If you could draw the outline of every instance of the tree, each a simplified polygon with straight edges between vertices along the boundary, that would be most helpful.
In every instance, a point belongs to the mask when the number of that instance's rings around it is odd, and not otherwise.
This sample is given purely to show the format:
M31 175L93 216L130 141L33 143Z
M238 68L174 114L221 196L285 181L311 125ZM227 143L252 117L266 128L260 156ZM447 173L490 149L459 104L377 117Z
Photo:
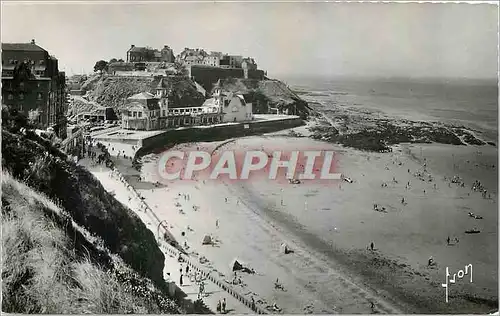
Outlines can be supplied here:
M108 62L104 61L105 60L101 60L97 62L96 63L94 67L94 72L98 72L102 73L103 71L107 71L108 67Z
M109 62L110 63L114 63L118 61L116 58L112 58Z
M187 77L189 74L189 72L187 68L182 64L178 62L175 62L174 65L174 69L175 69L177 74Z
M118 62L124 62L124 60L120 58L119 60L118 58Z

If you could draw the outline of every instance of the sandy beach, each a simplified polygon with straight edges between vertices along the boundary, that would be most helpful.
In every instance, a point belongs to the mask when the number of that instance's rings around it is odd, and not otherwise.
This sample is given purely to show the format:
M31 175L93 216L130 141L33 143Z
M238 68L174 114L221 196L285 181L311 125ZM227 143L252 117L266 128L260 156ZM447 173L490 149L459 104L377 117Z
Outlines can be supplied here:
M191 257L205 256L222 277L232 281L234 277L229 264L235 259L256 270L255 274L238 273L240 292L264 308L274 304L279 308L269 312L298 313L382 313L485 312L494 309L497 294L497 228L496 148L465 146L421 145L402 144L395 147L392 153L369 153L301 138L284 137L276 135L243 138L224 144L215 142L178 145L178 149L222 150L272 148L278 146L283 149L309 149L313 143L336 152L340 172L353 179L353 183L341 182L322 184L307 183L293 184L254 180L228 184L223 181L165 181L158 176L157 165L158 155L144 156L140 182L138 172L122 164L121 169L128 177L130 183L139 190L160 218L168 221L172 233L181 244L187 244ZM469 264L473 264L474 282L458 282L450 287L450 303L445 304L445 270L447 266L452 273ZM480 180L491 196L486 198L471 190L473 180ZM285 255L279 250L284 242L295 252ZM211 235L215 245L201 245L205 235ZM464 186L450 182L456 174L463 178ZM437 264L428 268L427 261L431 255ZM386 208L384 212L374 211L374 203ZM480 234L466 234L465 231L476 227ZM481 221L469 217L468 212L482 216ZM124 145L113 143L109 146L121 151ZM376 251L366 249L372 241ZM151 184L157 182L164 184L157 188ZM282 289L273 286L277 279ZM447 245L447 236L453 241Z

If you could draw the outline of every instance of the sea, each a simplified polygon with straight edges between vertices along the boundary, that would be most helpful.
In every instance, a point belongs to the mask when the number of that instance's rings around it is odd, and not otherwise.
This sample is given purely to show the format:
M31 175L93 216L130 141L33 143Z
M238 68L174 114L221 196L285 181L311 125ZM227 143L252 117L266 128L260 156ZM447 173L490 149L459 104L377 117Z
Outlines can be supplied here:
M299 93L301 97L307 101L318 102L327 107L336 106L360 108L373 110L381 112L390 117L401 118L418 121L437 121L445 123L462 125L479 133L483 140L498 142L498 83L496 79L491 80L473 79L414 79L400 78L382 79L348 78L292 77L284 77L284 81L293 90Z

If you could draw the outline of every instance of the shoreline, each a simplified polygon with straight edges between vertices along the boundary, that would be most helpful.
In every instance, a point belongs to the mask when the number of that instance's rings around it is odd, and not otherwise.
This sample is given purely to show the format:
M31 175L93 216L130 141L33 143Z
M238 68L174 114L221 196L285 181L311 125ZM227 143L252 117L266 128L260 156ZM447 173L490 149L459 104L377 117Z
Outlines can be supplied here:
M334 303L335 299L328 295L325 297L326 290L331 292L331 288L321 290L320 284L321 280L321 274L315 273L308 275L313 281L304 281L304 279L298 283L291 282L290 286L303 297L307 297L317 305L313 307L296 305L299 301L296 296L293 300L284 298L288 295L272 293L267 290L262 290L262 282L271 282L269 280L256 281L254 276L242 276L243 283L248 284L248 291L253 292L255 297L262 297L264 304L271 303L270 298L281 303L277 305L284 307L285 313L324 313L328 312L341 313L347 312L354 313L360 312L365 313L373 312L369 307L369 300L373 301L375 296L388 303L376 303L376 307L379 311L390 312L391 308L386 306L399 306L406 312L426 312L430 313L437 312L444 313L469 311L482 313L498 307L491 307L498 303L498 296L497 289L492 289L492 283L487 283L480 272L480 280L488 291L480 290L478 295L474 296L474 285L458 285L454 290L453 299L457 301L455 305L444 304L444 290L440 285L444 280L444 271L445 263L454 269L460 266L449 261L453 259L458 262L463 254L459 255L447 252L444 262L440 257L437 269L426 269L425 264L429 255L443 252L437 244L442 243L435 238L443 240L450 231L444 232L442 237L424 238L424 248L435 249L416 258L414 254L409 257L389 251L386 249L374 252L367 252L364 246L358 242L354 244L346 245L345 240L356 240L356 235L345 237L342 243L332 242L326 244L315 236L336 236L329 233L326 234L309 230L317 224L307 222L307 218L301 218L297 210L287 215L280 211L271 207L267 214L246 211L240 214L248 219L241 226L256 225L255 218L257 217L267 222L265 232L274 238L274 251L279 251L280 238L276 239L276 236L285 234L290 239L299 239L300 248L305 248L310 260L311 254L315 253L316 260L320 257L325 257L341 263L333 268L343 275L341 279L353 280L362 287L362 291L355 291L343 300L352 302L356 300L355 296L368 291L370 294L362 294L361 296L364 301L362 310L349 309L349 303L342 303L343 308ZM415 170L422 167L423 158L428 158L427 162L436 182L440 190L447 191L446 195L450 200L441 206L438 198L434 206L422 206L415 209L417 215L405 215L412 221L418 220L428 222L433 225L432 214L425 210L437 208L444 214L438 216L439 222L443 224L445 213L451 216L457 220L457 226L466 228L467 217L465 212L464 216L450 213L450 209L464 210L473 209L473 205L480 203L479 209L492 209L497 202L497 177L491 177L492 171L496 173L496 160L492 160L495 168L487 168L488 163L484 161L483 157L498 157L497 147L487 146L461 146L437 144L426 144L404 143L392 146L394 152L381 154L367 151L362 151L325 142L320 142L325 146L334 146L339 152L346 153L348 157L358 159L357 166L364 166L366 161L385 161L385 166L389 167L397 161L404 161L404 165L411 164ZM214 196L220 196L222 190L228 196L240 196L240 201L244 200L246 196L253 203L260 199L265 203L257 208L264 209L266 204L276 205L277 186L272 187L259 186L252 193L252 188L241 189L237 188L232 191L227 191L227 184L226 189L214 186L201 188L201 184L179 185L166 183L159 189L152 184L159 180L146 170L154 161L154 153L138 158L143 161L140 171L131 167L129 161L123 161L124 164L119 163L121 169L128 182L137 189L143 191L148 201L159 201L159 194L162 190L184 192L191 190L193 194L197 194L201 191L207 191L202 196L203 203L198 203L209 209L209 218L200 223L200 227L206 226L206 220L215 221L216 216L224 216L222 211L215 212L212 208L219 208L225 203L213 201ZM312 119L307 125L277 132L256 136L232 139L220 142L201 143L208 146L217 146L219 150L226 146L230 147L246 139L258 139L265 141L285 136L284 142L296 140L313 141L309 137L315 132L310 130L311 125L318 124L318 119ZM486 202L478 199L476 194L472 197L466 197L466 192L457 186L446 188L452 177L457 174L461 174L468 187L473 178L485 179L486 186L494 196ZM389 182L391 178L380 174L379 180L374 179L378 184L371 183L364 189L357 189L372 195L386 195L386 192L376 189L384 177ZM171 213L172 211L164 210L161 216L176 222L192 221L194 214L188 215L192 211L187 211L184 215L185 219ZM380 216L387 217L394 217L399 226L404 227L408 222L396 218L402 214L397 206L386 203L391 212ZM478 269L490 271L497 268L497 264L493 265L490 263L498 259L485 258L487 265L477 261ZM412 192L411 202L424 205L429 204L421 193ZM486 237L484 232L479 235L481 239L488 238L490 246L489 251L494 253L498 241L491 237ZM357 172L356 168L348 167L347 175L359 180L366 175ZM276 263L279 259L271 257L265 253L271 251L272 247L270 249L256 254ZM394 200L396 196L408 193L395 188L386 191L397 190L393 193L388 193ZM278 264L282 268L268 268L278 275L280 269L291 272L290 267L283 266L283 264ZM464 242L466 253L474 252L474 243ZM337 287L337 299L346 295L345 290L334 284L333 288ZM404 247L413 247L404 242L401 246L387 239L388 243L397 249ZM197 252L204 247L192 245L192 237L186 237L185 241L189 240L190 247ZM177 232L172 232L176 238L181 238L181 231L187 228L178 227ZM494 224L498 222L498 217L496 213L487 215L495 217L487 221ZM385 225L381 219L374 218L371 225ZM226 274L221 272L228 263L223 264L219 261L217 269L219 273ZM221 259L206 251L207 259L210 255L215 263ZM375 237L379 235L383 239L391 236L383 237L388 232L373 232ZM487 230L487 234L497 235L497 226L492 230ZM161 208L167 207L175 210L174 206L166 206L164 202L156 205ZM325 256L324 245L330 245L333 249L325 252L329 254ZM185 143L177 146L185 147L194 146L196 143ZM259 191L274 192L263 198ZM371 239L369 232L362 232L361 235ZM314 253L312 244L316 244L317 252L319 245L319 252ZM450 154L455 157L453 163L449 164ZM325 268L324 263L319 263L318 267L320 270ZM171 195L163 193L161 200ZM416 181L415 176L411 174L411 182ZM420 305L424 304L425 307L415 308L415 304ZM398 178L406 172L398 171ZM302 272L303 266L294 268ZM239 232L233 231L236 240ZM363 211L361 216L368 216L367 212ZM407 238L404 233L397 238ZM241 246L246 244L243 240L239 240ZM425 220L418 216L431 217ZM347 283L337 281L345 287ZM370 208L371 204L366 203L365 207ZM474 155L474 151L483 153ZM172 204L176 197L172 195ZM245 203L240 203L237 207L241 207ZM465 235L459 239L469 238ZM303 241L310 239L309 244ZM367 226L360 225L357 229ZM384 164L379 164L383 170ZM463 234L463 230L459 232L454 233ZM252 244L246 246L257 247ZM247 262L253 260L245 258ZM140 176L143 181L138 181ZM345 184L345 189L350 185ZM232 210L236 207L233 203ZM430 234L436 235L431 230ZM225 261L230 261L228 256ZM213 192L210 196L207 192ZM269 217L269 213L275 217ZM269 233L274 229L275 233ZM452 169L448 167L455 165ZM432 192L432 188L427 191ZM188 210L190 206L185 206ZM272 283L267 286L272 287ZM370 296L370 300L365 299Z
M361 248L360 248L356 251L354 248L354 252L347 252L348 255L343 256L346 258L356 256L360 259L356 260L346 261L350 264L357 263L359 265L360 262L365 262L364 266L366 269L366 264L371 260L373 260L373 256L372 258L367 258L365 253L360 252L362 253L355 253L359 252ZM151 184L148 185L147 183L153 183L155 182L151 179L144 179L148 182L139 182L133 181L131 181L136 183L134 184L130 184L137 186L137 188L141 190L141 187L144 192L145 193L150 190L155 187ZM378 291L380 293L385 292L387 293L383 296L390 297L394 296L394 293L388 292L383 289L378 288L380 289L375 288L374 291ZM389 269L399 269L399 267L403 263L395 262L391 264L394 267ZM389 258L388 260L384 258L386 254L382 254L379 260L381 262L386 261L390 263L391 259ZM151 197L149 194L145 194L146 198L146 199L150 200L151 199L155 200L158 199L154 197L154 193ZM367 153L356 151L354 151L354 155L360 156L361 155L367 155ZM130 177L131 177L135 178L139 172L136 171L136 174L134 175L129 174L128 178L130 181ZM439 281L436 281L442 277L436 277L436 275L434 281L433 279L434 284ZM430 304L429 300L433 299L431 297L427 297L426 299L428 304ZM358 273L363 276L363 273L360 273L365 269L359 269ZM440 289L437 289L434 294L442 292L440 290ZM169 185L166 187L170 189L167 190L173 190L173 188ZM481 311L485 311L485 307L481 307ZM443 305L438 302L434 303L437 305ZM319 312L327 312L327 310L323 310L325 311L316 311ZM189 144L183 144L183 146L189 146ZM422 276L422 278L428 277L429 279L429 276ZM360 276L357 276L358 280L360 280ZM187 188L183 188L183 190L187 190ZM153 189L153 191L157 191L157 189ZM426 261L426 257L422 259ZM212 207L217 207L214 205L212 205ZM197 189L193 189L195 190L199 190L199 188ZM171 215L167 217L171 218ZM446 311L449 309L443 309ZM294 310L295 313L298 310ZM365 273L364 273L365 276L367 274ZM347 149L343 149L341 150L345 150ZM354 269L352 270L356 270L358 269ZM419 273L421 272L416 271ZM425 286L425 283L424 285L421 286ZM475 304L471 304L474 305L475 307ZM230 145L230 143L227 144ZM370 285L369 288L371 288ZM410 146L412 145L407 145ZM379 154L374 154L377 155ZM351 275L353 274L352 272Z

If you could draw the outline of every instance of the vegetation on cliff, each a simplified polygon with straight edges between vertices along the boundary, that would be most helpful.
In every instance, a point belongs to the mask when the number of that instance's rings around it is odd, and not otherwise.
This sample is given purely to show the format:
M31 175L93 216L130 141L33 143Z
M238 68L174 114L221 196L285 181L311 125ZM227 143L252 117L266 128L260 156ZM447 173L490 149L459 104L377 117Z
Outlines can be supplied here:
M44 313L57 314L61 313L74 314L92 313L101 314L126 313L180 313L177 305L154 287L151 282L141 277L127 266L119 257L111 254L105 247L101 239L92 235L85 229L73 221L68 213L45 196L35 191L7 174L2 173L2 311L10 313Z
M164 257L156 242L154 235L134 213L105 191L100 183L90 172L70 161L66 155L51 145L50 141L35 134L21 114L4 107L2 113L2 257L2 311L13 313L180 313L179 303L184 303L181 296L169 298L163 277ZM195 303L182 312L196 313Z
M161 81L164 88L168 91L169 97L169 107L194 107L201 106L205 99L203 95L196 88L195 84L188 77L178 75L159 77L150 77L112 76L104 74L92 77L84 84L82 89L87 91L89 100L94 101L103 106L109 106L117 110L123 107L127 102L127 98L137 93L144 92L156 93L156 89Z
M156 244L155 237L132 211L125 207L104 190L100 182L84 168L67 161L67 157L46 141L29 131L24 135L13 134L5 130L2 133L2 166L4 170L8 170L15 178L25 182L29 186L35 190L43 193L61 205L77 223L103 239L106 246L111 252L116 253L128 264L144 276L149 278L159 285L163 287L163 278L164 256Z

